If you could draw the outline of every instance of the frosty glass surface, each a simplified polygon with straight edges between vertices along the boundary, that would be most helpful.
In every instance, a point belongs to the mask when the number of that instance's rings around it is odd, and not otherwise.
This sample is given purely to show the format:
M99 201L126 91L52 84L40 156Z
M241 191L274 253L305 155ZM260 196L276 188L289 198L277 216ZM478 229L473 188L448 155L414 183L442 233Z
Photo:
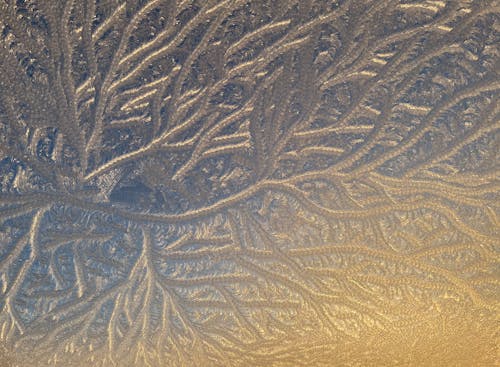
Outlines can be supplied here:
M159 366L492 366L498 363L500 211L499 188L499 2L495 0L129 0L0 0L0 366Z

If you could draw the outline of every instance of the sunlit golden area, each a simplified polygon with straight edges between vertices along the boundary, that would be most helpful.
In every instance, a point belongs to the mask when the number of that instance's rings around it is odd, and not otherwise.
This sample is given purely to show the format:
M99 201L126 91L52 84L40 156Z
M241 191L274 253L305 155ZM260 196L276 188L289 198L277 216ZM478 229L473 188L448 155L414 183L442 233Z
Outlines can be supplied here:
M500 366L500 205L499 0L0 0L0 367L273 367Z
M381 329L365 326L358 337L337 337L327 330L317 330L294 334L290 333L285 340L278 343L274 341L261 341L250 344L247 350L235 353L232 358L212 360L207 359L205 354L196 352L196 348L192 348L190 353L183 356L183 361L173 361L168 354L158 354L156 347L145 345L139 341L121 359L122 365L139 365L168 366L175 365L212 366L228 365L243 366L402 366L482 366L487 367L498 365L498 318L480 311L462 309L452 315L434 312L430 315L414 314L419 319L411 324L399 324ZM94 366L96 360L108 360L106 355L98 354L91 357L88 350L61 357L59 363L69 366ZM7 354L0 354L5 359L1 367L14 365L15 358Z

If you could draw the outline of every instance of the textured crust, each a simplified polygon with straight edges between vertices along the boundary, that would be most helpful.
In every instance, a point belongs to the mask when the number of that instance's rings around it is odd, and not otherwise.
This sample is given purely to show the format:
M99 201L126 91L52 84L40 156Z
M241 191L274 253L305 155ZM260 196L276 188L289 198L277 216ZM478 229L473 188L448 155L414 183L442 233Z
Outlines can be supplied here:
M499 40L499 1L466 0L422 1L398 0L199 0L80 0L0 0L0 366L491 366L498 362L499 241Z

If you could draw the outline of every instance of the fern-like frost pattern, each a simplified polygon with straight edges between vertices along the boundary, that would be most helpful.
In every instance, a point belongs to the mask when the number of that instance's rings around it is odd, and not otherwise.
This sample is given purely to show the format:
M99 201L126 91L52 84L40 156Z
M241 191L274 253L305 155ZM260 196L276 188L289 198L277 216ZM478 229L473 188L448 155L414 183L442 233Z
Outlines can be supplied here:
M474 0L81 0L0 0L0 360L8 366L490 366L497 364L500 236L499 165L499 2Z

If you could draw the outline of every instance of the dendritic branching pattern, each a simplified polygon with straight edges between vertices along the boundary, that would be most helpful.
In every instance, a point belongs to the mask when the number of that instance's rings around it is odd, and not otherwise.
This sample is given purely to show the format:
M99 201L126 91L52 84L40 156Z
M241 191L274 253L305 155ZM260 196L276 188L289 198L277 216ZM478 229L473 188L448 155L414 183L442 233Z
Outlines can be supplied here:
M422 366L442 365L487 366L495 364L499 308L500 183L499 62L499 4L497 0L53 0L0 0L0 341L13 365L68 366Z

